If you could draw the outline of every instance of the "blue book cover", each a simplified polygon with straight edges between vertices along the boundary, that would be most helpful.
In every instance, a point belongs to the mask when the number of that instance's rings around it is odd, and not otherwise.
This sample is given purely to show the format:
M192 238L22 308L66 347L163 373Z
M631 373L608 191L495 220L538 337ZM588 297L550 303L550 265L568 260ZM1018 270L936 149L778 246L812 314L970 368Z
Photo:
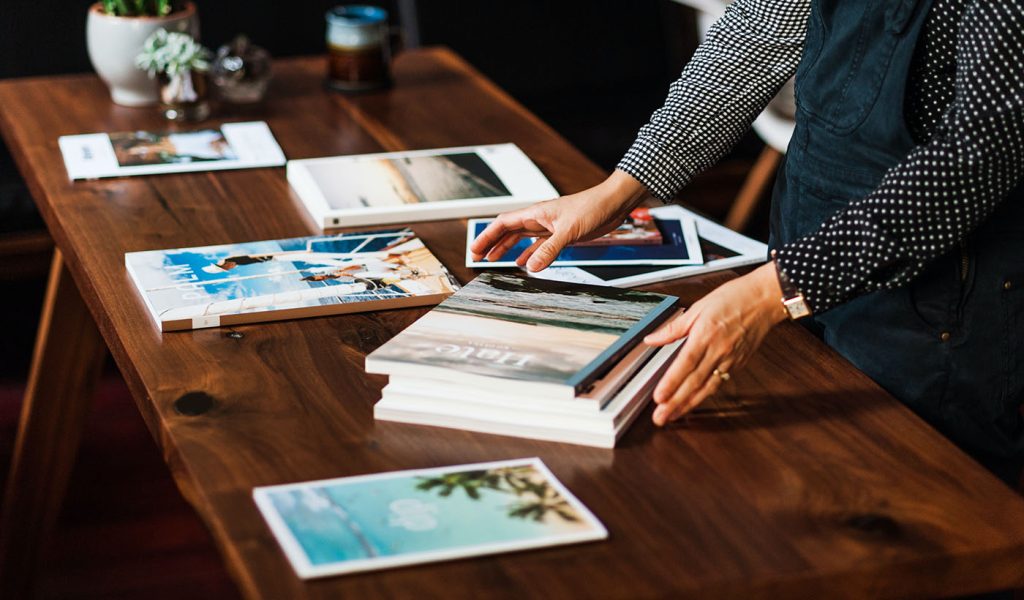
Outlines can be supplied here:
M127 253L125 258L127 269L153 318L162 331L169 331L283 319L436 304L458 288L448 271L410 229L393 229L179 249Z
M253 491L255 502L297 574L303 579L603 539L608 536L606 528L551 473L538 458L395 472L257 488Z
M551 267L612 266L668 266L699 265L703 263L700 241L693 219L657 219L653 221L661 234L661 242L654 244L616 244L611 238L608 243L587 242L582 245L572 245L563 249L552 263ZM467 237L466 266L474 268L518 267L515 259L534 242L534 238L524 238L494 261L474 261L468 247L494 219L472 219L468 222Z

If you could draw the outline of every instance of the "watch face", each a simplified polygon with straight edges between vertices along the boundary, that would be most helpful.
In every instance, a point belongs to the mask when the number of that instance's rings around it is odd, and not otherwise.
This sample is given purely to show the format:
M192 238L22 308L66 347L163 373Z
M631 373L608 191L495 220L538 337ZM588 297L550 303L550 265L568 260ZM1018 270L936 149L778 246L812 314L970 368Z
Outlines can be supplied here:
M784 300L784 305L791 319L795 320L809 316L810 316L811 312L807 304L802 296Z

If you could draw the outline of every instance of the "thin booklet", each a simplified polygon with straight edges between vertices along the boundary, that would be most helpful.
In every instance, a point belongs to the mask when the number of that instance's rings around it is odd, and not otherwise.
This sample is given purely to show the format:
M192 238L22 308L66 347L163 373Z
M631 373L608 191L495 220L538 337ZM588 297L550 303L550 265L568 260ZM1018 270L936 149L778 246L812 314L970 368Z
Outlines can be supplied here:
M497 386L511 393L519 393L572 401L636 346L644 336L672 314L678 298L657 293L529 279L516 274L491 272L481 275L366 357L366 370L371 373L425 378L479 386Z
M385 230L179 249L127 253L125 259L127 270L160 331L168 331L436 304L454 292L458 286L445 268L410 229Z
M766 261L768 253L767 245L731 230L679 205L670 205L651 209L651 214L660 220L689 219L695 223L703 264L675 266L653 265L594 266L563 266L550 268L528 275L548 280L620 287L635 287L749 265L761 264Z
M490 145L292 160L287 165L288 181L315 221L323 228L397 223L494 215L558 196L557 192L536 165L513 143Z
M402 471L258 488L253 491L255 502L296 573L304 579L606 539L608 531L589 510L562 485L538 458Z
M653 225L659 233L660 243L648 244L618 244L612 239L603 242L607 236L581 244L572 245L563 249L551 264L552 267L587 266L661 265L701 265L703 261L697 230L693 219L652 219ZM467 234L466 267L483 268L518 267L515 261L536 239L532 238L522 239L494 261L474 260L469 248L472 243L494 219L472 219L468 222Z
M127 176L281 166L287 161L266 122L225 123L219 127L177 131L134 131L63 136L59 138L59 144L68 174L71 180Z

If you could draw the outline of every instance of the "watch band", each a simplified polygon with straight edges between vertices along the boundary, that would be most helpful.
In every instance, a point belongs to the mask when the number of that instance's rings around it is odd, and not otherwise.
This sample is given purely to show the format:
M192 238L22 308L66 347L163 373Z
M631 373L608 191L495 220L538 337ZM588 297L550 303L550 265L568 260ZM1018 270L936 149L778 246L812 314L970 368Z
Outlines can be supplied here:
M783 294L781 299L783 307L787 315L791 320L795 320L809 316L813 314L803 295L779 266L776 256L776 251L772 249L771 254L772 261L775 265L777 277Z

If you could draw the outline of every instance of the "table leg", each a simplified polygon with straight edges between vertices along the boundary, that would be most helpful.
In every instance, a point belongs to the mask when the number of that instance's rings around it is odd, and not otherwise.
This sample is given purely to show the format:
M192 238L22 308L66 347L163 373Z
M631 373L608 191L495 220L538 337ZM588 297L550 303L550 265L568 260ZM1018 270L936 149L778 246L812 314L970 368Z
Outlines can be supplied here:
M59 249L55 249L27 387L21 411L14 451L0 515L0 598L23 598L29 596L39 565L39 559L55 523L75 458L84 424L105 354L105 344L64 263Z

